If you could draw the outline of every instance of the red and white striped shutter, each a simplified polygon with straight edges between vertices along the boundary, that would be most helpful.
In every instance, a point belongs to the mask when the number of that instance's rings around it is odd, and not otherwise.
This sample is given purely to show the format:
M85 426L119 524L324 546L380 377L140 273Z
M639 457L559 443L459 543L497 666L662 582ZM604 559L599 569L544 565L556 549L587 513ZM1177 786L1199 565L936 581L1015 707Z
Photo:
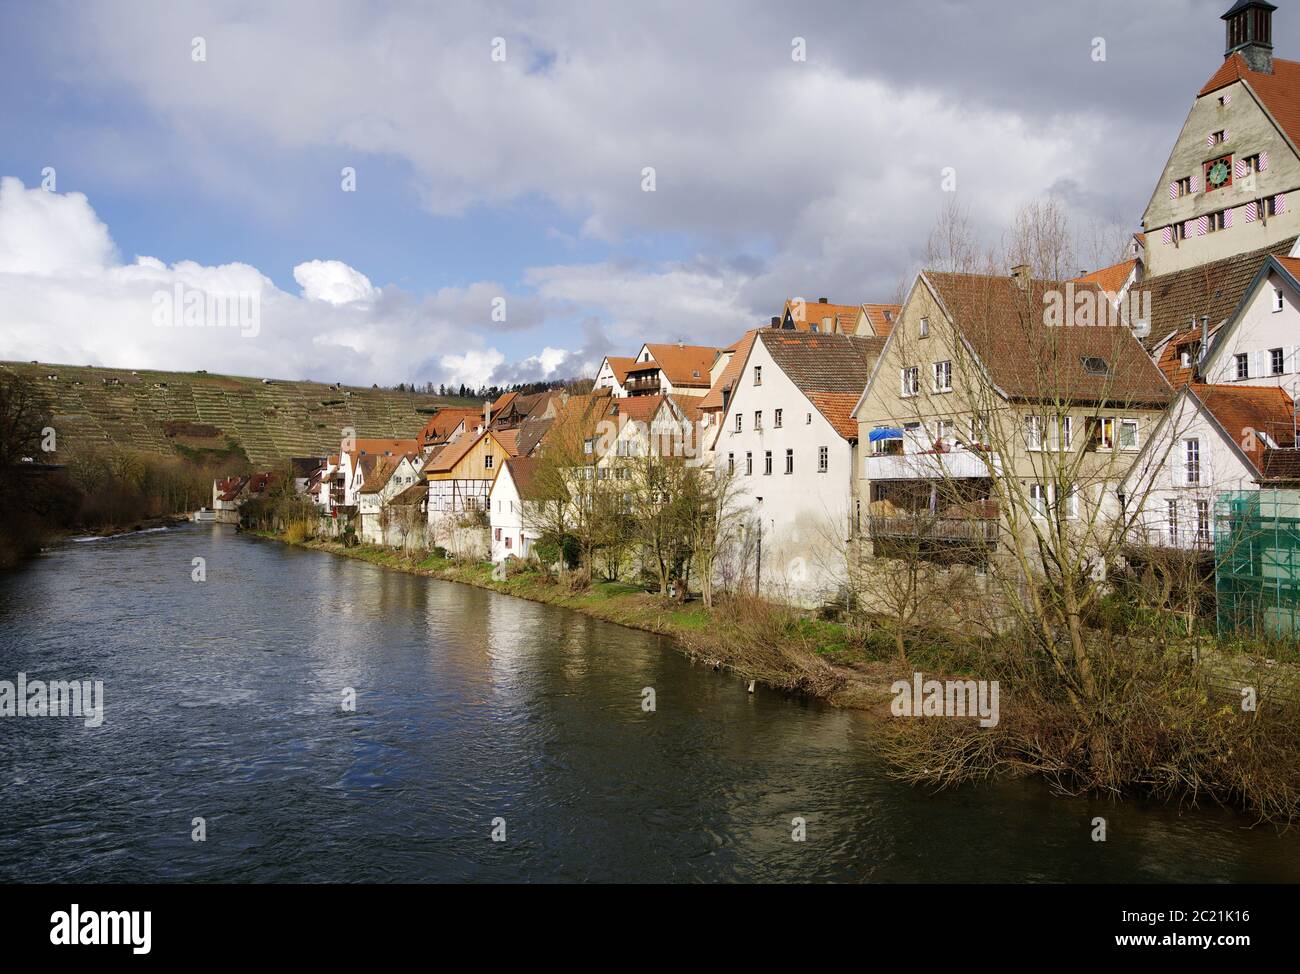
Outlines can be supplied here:
M1230 138L1230 132L1226 127L1223 131L1224 137L1223 141L1226 143Z
M1224 212L1224 229L1231 228L1233 224L1233 208L1227 208Z
M1196 219L1196 236L1204 236L1208 231L1208 216L1202 216Z
M1223 103L1225 107L1231 104L1231 94L1226 92L1223 96Z
M1280 215L1286 213L1286 205L1287 201L1286 194L1279 194L1274 197L1274 204L1275 214Z
M1169 184L1169 199L1173 199L1177 198L1177 181L1171 181Z
M1183 228L1183 238L1186 239L1194 235L1197 221L1189 220L1184 223Z
M1214 138L1212 133L1206 136L1206 143L1207 147L1214 146Z
M1201 191L1201 177L1199 173L1193 173L1190 179L1191 192L1196 193Z
M1162 239L1164 244L1172 244L1172 227L1166 226L1162 231Z
M1263 172L1267 170L1269 162L1269 153L1266 151L1261 151L1259 155L1259 171Z
M1248 173L1247 163L1242 159L1238 158L1234 164L1234 178L1244 178Z
M1258 206L1257 202L1253 201L1245 204L1245 222L1249 223L1256 221L1258 214Z

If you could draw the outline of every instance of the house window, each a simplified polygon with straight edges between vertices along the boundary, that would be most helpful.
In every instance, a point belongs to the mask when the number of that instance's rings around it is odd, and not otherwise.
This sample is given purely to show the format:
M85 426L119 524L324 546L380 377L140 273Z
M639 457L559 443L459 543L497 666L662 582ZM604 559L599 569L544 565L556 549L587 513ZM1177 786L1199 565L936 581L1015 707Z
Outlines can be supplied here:
M484 465L485 469L492 469L494 462L494 458L492 454L486 454L484 457Z
M1189 176L1176 181L1176 192L1179 197L1190 195L1192 191L1192 184L1191 177Z
M1034 517L1045 517L1047 512L1047 499L1045 486L1041 484L1032 484L1030 490L1030 496L1031 510Z
M1249 357L1247 353L1240 353L1235 355L1235 370L1237 380L1249 379Z
M764 466L764 475L771 475L773 467L772 460L772 451L765 451Z
M951 361L935 362L933 366L934 372L934 388L936 392L946 392L951 391L952 387L951 380Z
M502 541L502 528L499 527L495 529L494 537L496 541Z
M783 424L783 410L779 408L774 410L774 428L782 428Z
M512 549L512 538L508 535L505 539L505 548L508 550Z
M790 475L794 473L794 453L793 449L787 449L785 455L785 474Z
M761 365L755 365L753 368L753 384L759 387L762 383L762 369Z
M1204 544L1209 542L1211 537L1210 528L1210 503L1208 499L1196 499L1196 505L1197 523L1196 527L1197 543Z
M728 453L727 457L728 469L728 475L734 475L735 469L734 453Z
M954 432L954 423L950 420L940 420L938 423L938 431L937 444L946 447L950 446L955 441Z
M1171 544L1177 544L1178 538L1178 502L1174 499L1167 500L1167 529L1168 539Z
M743 429L743 415L738 411L735 416L735 432L740 433Z
M979 444L984 444L988 443L988 417L986 413L977 412L972 415L971 422L971 436L974 443Z
M1207 223L1206 232L1211 233L1217 232L1226 228L1226 219L1225 215L1226 211L1218 211L1207 215L1206 219Z
M1061 431L1060 442L1060 449L1069 451L1072 447L1072 417L1067 416L1060 418L1060 427Z
M901 371L901 395L905 397L916 396L919 392L919 367L915 366L904 367Z
M1196 485L1200 483L1200 451L1198 438L1186 438L1184 442L1184 472L1185 478L1184 482L1188 485Z
M1110 417L1093 418L1089 421L1091 428L1089 442L1091 449L1111 450L1114 440L1114 419Z
M1281 312L1284 308L1284 304L1283 289L1279 287L1275 287L1273 291L1273 297L1272 310L1274 313Z
M1260 163L1262 162L1259 153L1243 158L1242 163L1246 173L1249 174L1257 173L1261 171Z
M820 446L818 453L818 473L824 473L828 472L829 458L829 448L826 446Z
M757 432L762 430L762 414L761 410L756 410L754 414L754 428Z
M924 317L920 320L919 327L919 336L922 338L927 338L929 334L929 322L928 317ZM886 311L886 320L889 321L889 313Z
M1138 446L1138 431L1139 427L1137 419L1121 419L1119 427L1119 446L1121 450L1136 450Z
M1270 349L1270 360L1271 374L1276 375L1283 374L1284 368L1284 356L1283 349L1280 348Z
M745 456L746 460L745 461L746 464L745 475L752 475L753 467L753 463L752 452L746 452Z
M806 425L810 425L812 416L811 412L806 413Z
M1042 449L1043 442L1042 437L1042 421L1040 417L1036 416L1029 416L1026 420L1026 436L1028 449L1032 451L1038 451Z
M1221 144L1225 142L1227 137L1226 130L1220 130L1212 133L1210 139L1211 144Z

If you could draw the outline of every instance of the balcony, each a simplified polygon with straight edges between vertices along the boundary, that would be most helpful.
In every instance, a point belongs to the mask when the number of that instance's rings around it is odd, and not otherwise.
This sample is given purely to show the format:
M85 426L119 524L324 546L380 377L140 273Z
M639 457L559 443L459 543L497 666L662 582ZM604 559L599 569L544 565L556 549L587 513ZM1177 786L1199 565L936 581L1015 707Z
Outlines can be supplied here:
M932 451L911 453L873 454L866 456L866 478L871 481L896 480L931 480L989 478L993 476L985 454L960 448L956 448L945 452Z
M960 543L974 546L994 548L997 544L1000 526L998 518L964 517L934 517L927 514L899 514L884 516L869 516L866 520L867 532L873 540L902 542L906 541L944 543Z
M628 396L658 394L661 389L660 375L657 370L652 372L630 375L623 385Z

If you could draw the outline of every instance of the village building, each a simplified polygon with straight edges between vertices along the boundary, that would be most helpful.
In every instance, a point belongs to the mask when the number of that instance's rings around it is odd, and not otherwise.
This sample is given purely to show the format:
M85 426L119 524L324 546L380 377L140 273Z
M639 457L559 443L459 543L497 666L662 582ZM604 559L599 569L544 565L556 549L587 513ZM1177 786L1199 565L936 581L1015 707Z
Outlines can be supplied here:
M711 386L710 373L719 351L716 347L679 344L644 344L636 357L634 364L627 369L626 378L622 385L628 397L674 393L686 395L704 396Z
M737 564L723 567L755 591L809 606L834 597L843 583L846 548L852 533L855 509L858 426L850 416L886 340L781 329L760 329L753 333L744 357L734 357L713 449L713 463L718 477L734 478L736 501L742 508L746 540Z
M1223 16L1226 35L1225 60L1198 93L1145 210L1142 225L1146 233L1145 264L1148 276L1159 276L1269 246L1300 233L1296 193L1300 186L1300 64L1273 56L1272 15L1277 7L1262 0L1238 0Z
M541 461L536 457L511 457L506 459L500 472L493 483L489 497L489 524L491 535L491 560L498 565L510 557L526 561L531 558L533 545L541 536L537 518L533 516L530 507L534 476Z
M606 356L602 361L595 378L593 387L595 390L608 389L614 398L622 398L627 396L626 384L628 371L637 361L636 357Z

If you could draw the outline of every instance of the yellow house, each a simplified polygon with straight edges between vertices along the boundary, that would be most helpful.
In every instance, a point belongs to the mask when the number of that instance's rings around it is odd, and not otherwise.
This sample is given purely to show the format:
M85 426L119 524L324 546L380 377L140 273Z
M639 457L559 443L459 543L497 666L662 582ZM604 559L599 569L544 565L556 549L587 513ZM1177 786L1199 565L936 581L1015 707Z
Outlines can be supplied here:
M487 511L488 498L493 484L506 459L515 455L516 430L498 431L488 430L475 435L467 435L448 445L431 457L423 471L429 484L428 512L431 525L448 517Z

